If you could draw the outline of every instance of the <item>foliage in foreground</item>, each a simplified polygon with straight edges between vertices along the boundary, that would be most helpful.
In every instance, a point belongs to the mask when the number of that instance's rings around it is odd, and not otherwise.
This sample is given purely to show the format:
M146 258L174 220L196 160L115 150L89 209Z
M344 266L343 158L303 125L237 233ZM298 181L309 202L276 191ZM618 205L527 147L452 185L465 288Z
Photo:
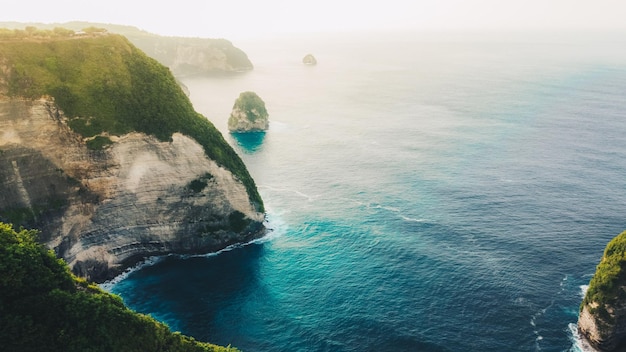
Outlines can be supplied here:
M152 135L163 141L171 140L172 134L178 132L193 138L204 147L206 155L228 169L241 180L246 187L252 201L260 212L264 210L263 203L254 183L243 162L211 122L195 111L191 103L167 68L145 54L134 46L124 37L117 35L100 35L72 39L22 40L0 40L0 65L8 62L9 70L0 70L0 94L3 90L10 96L36 98L46 95L54 97L56 102L70 119L68 123L72 129L86 138L110 135L120 135L135 131ZM106 139L94 139L89 148L98 149L106 146Z
M606 306L614 306L620 302L626 302L626 292L623 288L626 284L626 231L624 231L609 242L605 250L602 258L596 269L596 271L590 282L589 287L582 304L581 309L584 305L596 303L599 305L595 308L589 308L593 310L600 309L599 313L605 318L610 318L606 311Z
M0 345L4 351L39 351L95 352L102 351L146 351L225 352L238 350L196 341L192 338L171 332L168 327L148 316L136 313L126 308L119 297L102 291L98 287L72 275L63 261L55 257L52 251L47 250L35 241L37 231L23 230L17 232L9 225L0 222Z

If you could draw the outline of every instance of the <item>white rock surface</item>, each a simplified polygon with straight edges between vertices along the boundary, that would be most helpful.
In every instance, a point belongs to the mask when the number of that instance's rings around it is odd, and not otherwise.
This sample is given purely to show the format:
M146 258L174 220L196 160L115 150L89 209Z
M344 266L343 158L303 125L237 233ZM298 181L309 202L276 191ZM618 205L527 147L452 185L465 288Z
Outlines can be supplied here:
M147 256L171 253L200 253L223 248L233 243L247 241L262 234L264 214L256 211L250 201L244 185L229 171L207 158L202 148L194 139L176 133L170 142L163 142L141 133L133 133L122 136L106 149L99 151L88 150L80 136L71 131L65 122L63 115L52 101L46 99L32 100L0 99L0 212L9 209L37 209L43 205L58 204L51 210L33 211L34 221L42 229L43 240L68 262L69 266L78 274L97 280L107 279ZM243 214L248 226L238 231L234 230L233 214ZM207 185L200 190L193 189L189 184L195 180Z

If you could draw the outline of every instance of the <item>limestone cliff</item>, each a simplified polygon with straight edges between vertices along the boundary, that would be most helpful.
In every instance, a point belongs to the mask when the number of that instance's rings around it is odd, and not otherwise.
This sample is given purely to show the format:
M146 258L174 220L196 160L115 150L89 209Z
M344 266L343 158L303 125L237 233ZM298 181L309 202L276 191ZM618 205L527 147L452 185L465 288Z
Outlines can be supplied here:
M97 281L108 279L147 256L174 253L200 253L220 249L232 244L250 240L263 235L263 206L253 183L241 161L209 122L193 111L189 102L172 77L127 43L122 37L61 40L45 43L0 43L0 220L42 230L42 241L64 258L75 273ZM54 88L60 77L46 66L56 59L66 62L74 76L64 79L62 89ZM102 54L99 50L105 50L110 66L96 66L102 77L82 77ZM116 88L115 94L99 85L101 78ZM89 111L95 106L109 108L109 115L99 111ZM108 142L100 144L88 144L98 138ZM66 52L69 57L54 57L60 52ZM102 103L79 104L97 99ZM38 55L48 58L39 64ZM84 113L71 115L67 110ZM124 80L132 83L124 89ZM139 115L125 115L129 110ZM64 101L64 111L58 107Z
M603 256L590 283L589 288L581 305L581 309L578 321L578 328L581 335L595 348L601 351L626 351L626 230L613 239L607 246Z
M157 59L171 69L174 74L182 76L212 73L231 72L241 72L250 70L254 67L244 52L237 48L229 41L222 39L212 39L146 36L134 38L134 43L149 55Z

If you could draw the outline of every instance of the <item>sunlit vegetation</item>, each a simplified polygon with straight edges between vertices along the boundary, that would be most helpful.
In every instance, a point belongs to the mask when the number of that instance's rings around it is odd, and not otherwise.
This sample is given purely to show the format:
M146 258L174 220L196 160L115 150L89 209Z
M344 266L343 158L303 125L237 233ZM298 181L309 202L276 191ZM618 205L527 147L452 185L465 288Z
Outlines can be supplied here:
M617 302L626 302L626 292L624 288L626 285L626 231L624 231L608 243L601 261L598 265L595 273L590 282L589 287L582 304L581 307L588 304L592 313L597 312L605 319L611 319L606 310L607 306L615 306Z
M60 27L56 27L52 29L39 29L32 26L28 26L23 29L12 29L0 28L0 41L6 41L17 40L21 41L28 40L41 40L60 39L77 38L85 36L98 36L107 34L106 29L93 27L86 28L81 31L76 31Z
M174 132L180 132L193 138L201 144L209 157L232 172L244 183L252 201L260 211L264 210L262 201L254 183L242 161L211 122L195 111L191 103L167 68L145 54L120 35L91 35L95 33L105 34L97 29L85 29L86 35L78 38L74 35L66 34L72 39L35 41L23 40L9 40L0 42L0 63L7 62L10 70L0 70L0 93L31 98L37 98L45 95L52 96L69 119L68 123L71 128L87 139L101 135L120 135L133 131L137 131L152 135L163 141L170 141ZM104 147L108 141L100 139L89 146L96 149ZM21 30L11 31L22 34Z
M124 305L120 297L104 292L98 287L72 275L64 262L35 241L38 232L31 230L16 231L9 225L0 222L0 345L3 351L64 351L68 352L129 351L213 351L218 352L237 351L237 349L200 342L179 333L172 333L167 326L148 316L131 311Z
M265 119L269 116L264 102L256 93L249 91L245 92L241 92L233 107L245 112L248 119L249 120L254 122L257 118L261 118Z
M97 135L99 136L96 136L92 139L87 140L86 144L89 149L94 150L100 150L113 143L109 137L103 136Z
M213 180L213 175L206 173L200 177L191 181L187 187L189 189L195 193L198 193L202 191L207 187L208 183L212 178Z

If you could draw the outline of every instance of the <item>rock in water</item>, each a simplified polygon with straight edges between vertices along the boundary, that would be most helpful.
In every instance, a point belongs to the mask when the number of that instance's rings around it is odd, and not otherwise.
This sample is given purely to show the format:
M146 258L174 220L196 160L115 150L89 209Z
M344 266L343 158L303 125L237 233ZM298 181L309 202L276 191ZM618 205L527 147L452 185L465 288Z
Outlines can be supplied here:
M579 333L594 347L602 351L626 351L626 230L609 242L593 277L590 282L589 287L582 304L578 321Z
M228 127L231 132L258 132L267 130L269 126L268 114L264 102L256 93L247 91L240 94L234 105L228 121Z
M302 60L304 64L309 65L316 65L317 63L317 61L315 57L311 54L307 54Z

